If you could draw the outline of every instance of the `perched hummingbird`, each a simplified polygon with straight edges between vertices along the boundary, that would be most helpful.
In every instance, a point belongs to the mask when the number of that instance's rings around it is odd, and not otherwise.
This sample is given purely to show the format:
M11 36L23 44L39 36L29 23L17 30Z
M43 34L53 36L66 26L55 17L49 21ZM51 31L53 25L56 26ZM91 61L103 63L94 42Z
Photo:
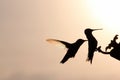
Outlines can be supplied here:
M67 48L68 48L67 52L63 58L60 63L64 63L70 58L75 57L76 54L80 46L86 41L88 40L79 39L75 42L73 43L69 43L64 41L53 39L47 39L48 42L52 42L52 43L56 42L61 43Z
M93 37L92 32L98 30L103 30L101 29L93 29L87 28L87 30L86 28L84 32L88 40L88 56L87 61L91 61L90 62L92 65L92 61L94 54L95 50L96 52L97 47L97 43L98 43L94 36Z

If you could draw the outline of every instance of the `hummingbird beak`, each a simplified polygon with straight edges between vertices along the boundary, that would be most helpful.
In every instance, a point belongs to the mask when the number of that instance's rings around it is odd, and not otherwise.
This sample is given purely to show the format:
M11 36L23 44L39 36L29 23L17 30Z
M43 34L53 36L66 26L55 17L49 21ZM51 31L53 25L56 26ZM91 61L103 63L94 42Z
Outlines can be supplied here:
M99 30L103 30L101 29L93 29L93 31Z
M89 40L85 40L83 41L87 41Z

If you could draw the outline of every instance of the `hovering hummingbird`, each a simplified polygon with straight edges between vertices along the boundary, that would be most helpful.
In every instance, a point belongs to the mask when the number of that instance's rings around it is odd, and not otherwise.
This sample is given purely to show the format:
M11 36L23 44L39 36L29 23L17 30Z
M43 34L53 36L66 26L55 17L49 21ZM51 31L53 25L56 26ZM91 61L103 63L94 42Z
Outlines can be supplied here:
M92 61L94 54L95 50L96 52L97 47L97 43L98 43L94 36L93 36L92 32L98 30L103 30L101 29L93 29L87 28L87 30L86 28L84 32L88 40L88 56L87 60L88 62L89 60L92 65Z
M57 42L62 44L68 49L67 52L63 58L60 63L62 63L62 64L66 62L69 58L75 57L76 54L80 46L86 41L88 40L78 39L77 41L73 43L69 43L64 41L53 39L47 39L48 42L52 43Z

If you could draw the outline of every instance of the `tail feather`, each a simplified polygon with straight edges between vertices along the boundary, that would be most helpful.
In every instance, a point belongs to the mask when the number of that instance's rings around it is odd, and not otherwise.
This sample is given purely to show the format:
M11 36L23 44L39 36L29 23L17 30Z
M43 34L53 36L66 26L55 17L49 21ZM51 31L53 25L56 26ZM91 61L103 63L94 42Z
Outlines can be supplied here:
M85 60L89 62L92 64L92 59L88 58Z

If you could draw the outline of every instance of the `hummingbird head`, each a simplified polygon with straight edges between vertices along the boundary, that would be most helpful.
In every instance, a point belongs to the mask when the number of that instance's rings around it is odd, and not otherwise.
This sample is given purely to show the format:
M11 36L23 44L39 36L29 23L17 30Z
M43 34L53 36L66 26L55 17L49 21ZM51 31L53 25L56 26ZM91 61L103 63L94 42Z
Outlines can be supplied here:
M91 31L101 30L103 29L92 29L88 28L86 29L85 30L85 34L88 34L93 32Z
M89 40L79 39L76 41L82 43L84 42Z

